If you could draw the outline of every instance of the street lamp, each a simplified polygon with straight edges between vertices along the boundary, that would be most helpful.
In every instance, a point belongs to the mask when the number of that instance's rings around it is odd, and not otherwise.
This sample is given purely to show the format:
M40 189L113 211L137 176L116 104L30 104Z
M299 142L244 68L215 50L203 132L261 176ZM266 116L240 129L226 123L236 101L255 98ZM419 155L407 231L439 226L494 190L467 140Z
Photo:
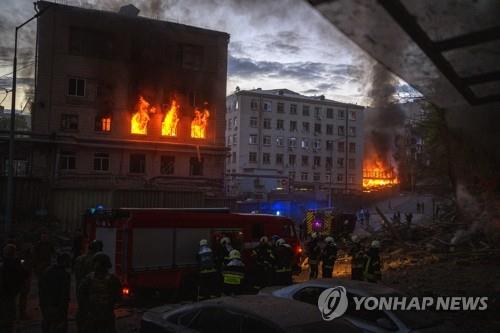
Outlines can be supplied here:
M13 71L12 87L11 92L12 92L11 107L10 121L9 144L9 150L7 172L8 172L6 205L5 214L5 232L9 233L11 229L13 208L14 200L13 196L14 184L14 168L13 164L14 156L15 124L16 95L17 73L17 57L18 35L19 30L34 19L42 15L45 11L52 6L48 5L38 12L37 5L35 2L34 7L36 14L15 28L15 43L14 48Z

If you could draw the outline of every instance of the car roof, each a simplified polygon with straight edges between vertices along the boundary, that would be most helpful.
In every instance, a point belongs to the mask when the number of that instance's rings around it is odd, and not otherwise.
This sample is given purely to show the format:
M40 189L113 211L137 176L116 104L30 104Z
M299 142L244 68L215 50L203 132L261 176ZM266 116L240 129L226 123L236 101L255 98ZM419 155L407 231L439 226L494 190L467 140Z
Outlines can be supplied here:
M281 294L280 291L285 291L292 290L301 289L308 286L316 286L327 287L342 286L346 288L348 292L354 293L358 295L365 296L370 296L385 295L399 293L398 291L389 287L379 284L353 280L334 278L324 278L322 279L318 279L310 280L305 282L292 285L278 290L274 290L273 295L274 293Z
M224 297L190 304L184 307L161 306L147 311L144 316L150 320L154 317L161 321L170 310L184 310L201 308L213 306L226 308L260 317L274 323L284 329L296 326L312 323L322 322L323 320L317 307L305 303L292 301L286 299L265 295L242 295L231 297ZM338 320L339 327L344 327L348 324L343 320Z

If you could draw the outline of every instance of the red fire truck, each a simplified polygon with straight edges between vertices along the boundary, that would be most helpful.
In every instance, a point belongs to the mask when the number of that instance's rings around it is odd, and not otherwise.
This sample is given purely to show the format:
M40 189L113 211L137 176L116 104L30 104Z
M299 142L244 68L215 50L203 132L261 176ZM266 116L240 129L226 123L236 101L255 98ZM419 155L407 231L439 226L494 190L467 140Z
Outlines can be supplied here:
M84 219L84 229L87 240L97 239L102 241L104 245L103 251L111 257L114 273L122 280L124 296L141 290L156 289L174 289L193 288L188 283L193 281L196 273L197 255L200 239L207 239L216 252L222 237L226 236L231 239L233 247L241 250L244 262L251 268L252 262L250 257L251 249L257 245L260 237L277 235L285 239L293 247L297 261L302 251L292 220L284 217L270 215L230 213L228 209L146 209L122 208L109 210L99 210L91 214L87 214Z

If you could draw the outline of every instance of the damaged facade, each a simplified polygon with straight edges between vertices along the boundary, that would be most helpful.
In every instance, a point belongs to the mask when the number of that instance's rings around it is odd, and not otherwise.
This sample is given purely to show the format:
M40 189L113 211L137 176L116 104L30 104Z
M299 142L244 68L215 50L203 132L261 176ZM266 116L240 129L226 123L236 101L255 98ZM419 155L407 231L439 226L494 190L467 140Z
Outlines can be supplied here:
M124 190L151 190L196 192L208 197L219 197L223 194L224 161L226 153L224 142L224 129L228 34L184 25L139 17L132 6L122 7L119 13L107 12L42 2L37 3L39 7L51 6L38 20L38 52L36 80L36 98L32 119L32 132L30 136L16 139L16 160L27 160L31 170L26 176L42 180L52 189L65 193L75 190L100 191L102 204L142 206L140 202L117 202L108 192Z

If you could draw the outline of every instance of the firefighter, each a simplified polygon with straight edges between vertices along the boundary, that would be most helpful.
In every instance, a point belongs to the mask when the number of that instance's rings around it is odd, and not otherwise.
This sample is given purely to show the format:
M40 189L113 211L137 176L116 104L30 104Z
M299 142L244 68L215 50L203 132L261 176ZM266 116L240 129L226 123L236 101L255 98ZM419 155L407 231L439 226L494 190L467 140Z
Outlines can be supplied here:
M281 237L277 235L273 235L271 238L271 244L273 248L277 246L276 244L277 242Z
M97 332L102 333L115 332L115 323L114 308L116 303L121 300L121 284L118 278L108 271L112 266L110 259L106 254L99 252L94 255L93 260L93 271L82 280L78 290L77 298L78 302L80 316L79 327L79 332L89 333Z
M275 262L275 273L274 277L275 285L288 285L292 284L292 270L293 252L290 245L286 243L284 239L281 238L276 241L276 246L274 250Z
M200 247L197 255L199 266L199 273L198 300L205 299L218 296L218 292L217 287L219 283L218 275L215 266L215 262L213 252L211 248L210 248L206 239L202 239L199 243Z
M360 243L360 239L357 235L353 235L351 238L352 243L350 249L350 254L352 258L351 261L351 280L363 280L364 255L364 252Z
M226 236L225 236L220 239L220 243L221 247L218 256L218 265L222 270L222 267L228 263L230 259L229 256L230 253L233 249L230 238Z
M223 268L222 272L223 282L223 290L224 294L230 296L234 295L241 294L243 290L243 284L245 277L245 266L241 259L241 253L237 250L232 250L229 256L230 260Z
M365 257L365 261L363 274L366 281L375 283L381 279L381 267L379 251L380 247L380 242L377 240L373 240L369 249Z
M93 271L93 258L95 254L103 250L103 245L102 241L98 240L93 240L89 245L87 253L76 258L74 266L74 270L76 285L76 290L77 290L83 278Z
M252 255L255 260L255 275L254 288L259 289L263 288L271 284L272 280L274 261L274 255L272 249L266 236L261 236L259 243L253 250Z
M337 247L334 240L330 235L324 239L326 244L322 251L321 256L322 264L323 262L322 269L322 274L323 278L332 278L333 274L334 266L336 260L337 254Z
M70 298L70 290L71 276L69 272L71 264L71 256L65 252L57 256L57 263L49 267L41 277L39 285L39 302L42 315L42 332L46 333L59 332L67 332L67 323L68 309Z
M52 259L55 253L55 249L52 243L49 239L49 236L47 232L42 232L40 236L40 240L35 244L33 251L33 258L34 270L37 277L39 279L46 269L51 265Z
M318 236L316 232L311 233L311 238L309 241L306 245L310 270L310 274L309 279L313 279L317 278L318 274L318 261L320 256L320 252L321 250L318 243Z

